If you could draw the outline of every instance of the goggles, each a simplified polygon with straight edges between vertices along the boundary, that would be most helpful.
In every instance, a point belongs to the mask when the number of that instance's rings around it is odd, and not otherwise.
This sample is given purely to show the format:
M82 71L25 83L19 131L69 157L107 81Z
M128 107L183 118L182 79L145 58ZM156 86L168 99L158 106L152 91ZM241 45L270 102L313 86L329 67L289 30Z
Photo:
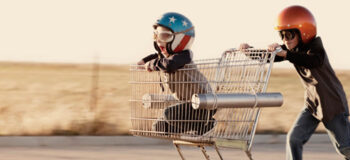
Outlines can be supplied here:
M291 40L295 38L296 32L292 30L283 30L279 32L279 34L282 40L284 39L287 40Z
M169 31L160 31L160 32L156 30L154 30L154 40L159 40L159 41L167 43L172 41L174 38L175 34L173 32Z
M162 31L154 30L154 39L155 41L158 40L161 42L167 43L173 41L173 38L174 40L176 34L185 33L193 29L193 27L190 28L184 31L178 32L172 33L174 32L168 31Z

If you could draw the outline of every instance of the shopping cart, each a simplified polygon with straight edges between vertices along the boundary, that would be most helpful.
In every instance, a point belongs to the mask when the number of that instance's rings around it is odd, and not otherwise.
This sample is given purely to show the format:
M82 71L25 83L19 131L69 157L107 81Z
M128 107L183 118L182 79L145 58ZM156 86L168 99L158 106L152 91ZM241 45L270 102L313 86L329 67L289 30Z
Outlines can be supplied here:
M131 76L131 98L130 102L132 127L131 132L133 135L167 139L172 140L181 158L185 159L181 150L180 145L190 145L199 147L207 160L210 156L206 153L205 146L213 146L221 160L223 158L219 151L219 147L228 147L241 149L246 152L247 156L252 160L251 149L252 143L255 133L261 107L277 107L282 105L283 99L281 93L265 93L274 59L276 54L266 50L254 49L250 49L242 51L231 49L224 52L221 58L213 59L197 60L190 64L188 64L174 73L156 72L146 72L143 66L133 65L130 66Z

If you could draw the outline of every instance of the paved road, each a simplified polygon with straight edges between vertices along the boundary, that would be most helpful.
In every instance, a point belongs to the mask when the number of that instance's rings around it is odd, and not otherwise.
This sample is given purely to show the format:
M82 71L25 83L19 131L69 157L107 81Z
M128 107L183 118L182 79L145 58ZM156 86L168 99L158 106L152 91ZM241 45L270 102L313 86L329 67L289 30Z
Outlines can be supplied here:
M117 145L111 144L103 145L95 143L80 145L65 145L61 143L57 145L53 143L49 143L38 145L28 145L28 142L24 143L12 143L12 145L5 145L0 137L0 159L3 160L165 160L178 160L180 159L175 148L169 142L153 143L148 143L152 141L145 141L138 139L135 140L141 143L132 142L133 140L129 140L131 144L121 144ZM282 142L283 136L274 139L270 137L268 141L265 137L257 137L257 142L253 146L253 157L257 160L280 160L285 159L285 144ZM335 151L333 147L324 135L317 140L313 140L305 146L304 153L304 160L332 160L343 159ZM224 159L233 160L246 160L248 159L243 151L223 148L221 151ZM192 147L183 147L183 153L188 160L197 160L204 159L204 157L199 149ZM209 147L208 152L212 159L218 159L213 149Z

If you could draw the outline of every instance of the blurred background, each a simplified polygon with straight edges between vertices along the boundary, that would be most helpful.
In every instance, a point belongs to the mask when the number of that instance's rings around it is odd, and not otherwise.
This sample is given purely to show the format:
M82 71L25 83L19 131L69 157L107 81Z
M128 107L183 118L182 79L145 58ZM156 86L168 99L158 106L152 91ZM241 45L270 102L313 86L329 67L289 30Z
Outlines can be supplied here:
M240 0L236 1L222 0L201 2L181 0L174 1L162 0L136 1L90 0L14 0L0 2L0 135L122 135L129 134L130 125L128 100L130 96L129 75L128 64L134 63L149 54L154 52L152 26L156 19L165 12L174 11L184 14L191 20L195 27L196 35L193 50L195 59L218 58L225 49L237 47L240 43L245 42L250 44L257 48L265 48L269 44L274 42L281 43L278 33L273 29L277 14L285 7L296 4L303 5L312 11L317 21L318 34L322 39L330 60L345 89L346 93L350 94L350 65L347 61L350 57L346 47L348 42L350 22L346 20L350 12L347 8L350 4L347 0L329 1L274 0L258 1ZM284 105L279 108L271 108L263 109L257 131L259 133L286 133L303 106L303 89L299 79L291 64L287 62L275 64L267 91L281 92L284 96ZM324 128L321 124L317 131L324 132Z

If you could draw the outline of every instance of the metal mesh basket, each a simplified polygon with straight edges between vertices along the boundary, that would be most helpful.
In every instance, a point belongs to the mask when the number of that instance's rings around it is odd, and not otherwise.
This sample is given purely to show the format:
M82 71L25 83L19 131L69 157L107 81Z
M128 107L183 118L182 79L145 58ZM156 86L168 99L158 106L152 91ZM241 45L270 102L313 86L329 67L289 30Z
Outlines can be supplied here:
M147 72L142 66L130 65L131 77L130 83L132 87L130 104L131 108L131 116L132 126L131 133L135 135L200 143L215 143L224 146L236 146L245 150L250 150L251 142L255 133L257 121L260 111L258 99L258 95L265 92L267 87L268 81L274 58L274 54L265 50L254 50L250 49L243 52L233 49L224 52L221 58L213 59L198 60L193 63L189 64L173 73L155 72ZM239 103L229 102L235 99L242 101ZM200 103L198 97L202 98ZM232 97L225 98L228 95ZM239 143L230 143L234 141Z

